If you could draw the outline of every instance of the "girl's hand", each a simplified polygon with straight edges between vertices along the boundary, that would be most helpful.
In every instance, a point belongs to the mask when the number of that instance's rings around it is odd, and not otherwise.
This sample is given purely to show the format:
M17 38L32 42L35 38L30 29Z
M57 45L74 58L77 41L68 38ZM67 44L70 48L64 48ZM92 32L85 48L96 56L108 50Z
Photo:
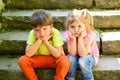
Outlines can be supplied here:
M85 30L81 31L81 32L79 36L79 38L83 38L82 39L86 36L86 31Z
M69 31L68 30L68 34L71 39L76 39L76 37Z

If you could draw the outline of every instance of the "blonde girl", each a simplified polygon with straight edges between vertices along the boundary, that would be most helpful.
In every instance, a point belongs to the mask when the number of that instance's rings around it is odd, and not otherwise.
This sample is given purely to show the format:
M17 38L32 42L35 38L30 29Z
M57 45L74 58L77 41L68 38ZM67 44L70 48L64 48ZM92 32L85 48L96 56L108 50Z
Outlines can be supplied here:
M70 59L71 63L69 71L66 77L66 80L75 80L75 75L77 66L79 69L80 67L81 74L82 72L83 80L94 80L93 74L92 71L93 66L96 65L99 59L99 52L96 42L94 38L95 38L95 34L93 30L93 16L87 11L89 10L84 9L82 10L74 10L68 13L68 16L66 18L66 27L67 29L64 35L66 39L67 43L68 51L69 55L68 53L68 58Z

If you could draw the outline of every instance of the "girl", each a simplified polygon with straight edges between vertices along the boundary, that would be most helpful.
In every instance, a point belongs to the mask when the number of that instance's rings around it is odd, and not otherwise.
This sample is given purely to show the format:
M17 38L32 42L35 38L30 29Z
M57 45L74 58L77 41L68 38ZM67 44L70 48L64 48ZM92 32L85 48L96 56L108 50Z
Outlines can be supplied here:
M66 24L67 30L64 35L66 39L68 48L68 54L69 52L68 56L71 62L70 68L68 73L66 77L67 80L75 80L75 78L76 68L79 67L81 71L83 78L83 80L94 80L93 74L92 71L93 66L96 65L99 59L99 52L95 39L94 41L95 36L95 33L93 31L93 18L90 14L86 9L82 9L84 10L79 11L81 10L73 10L72 12L68 13L68 15L66 19Z

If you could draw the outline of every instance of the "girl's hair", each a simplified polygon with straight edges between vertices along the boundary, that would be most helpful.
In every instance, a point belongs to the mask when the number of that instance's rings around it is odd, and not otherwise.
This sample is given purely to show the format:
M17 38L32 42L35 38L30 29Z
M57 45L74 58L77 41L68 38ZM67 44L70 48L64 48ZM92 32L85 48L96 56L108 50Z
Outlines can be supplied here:
M87 9L79 10L74 9L73 11L69 12L66 18L66 25L65 23L67 30L69 26L69 25L73 23L74 21L78 20L85 24L86 30L86 31L90 31L93 30L93 17L89 12Z
M51 14L46 10L41 9L33 13L33 15L31 17L31 24L33 28L36 28L38 26L44 26L48 25L53 24L53 19Z

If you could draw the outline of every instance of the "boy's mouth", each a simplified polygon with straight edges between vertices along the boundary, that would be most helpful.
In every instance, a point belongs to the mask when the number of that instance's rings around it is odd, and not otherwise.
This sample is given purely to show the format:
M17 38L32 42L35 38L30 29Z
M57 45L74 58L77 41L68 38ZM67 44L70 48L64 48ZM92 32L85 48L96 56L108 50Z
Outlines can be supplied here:
M39 37L43 39L44 37L45 36L41 36Z

